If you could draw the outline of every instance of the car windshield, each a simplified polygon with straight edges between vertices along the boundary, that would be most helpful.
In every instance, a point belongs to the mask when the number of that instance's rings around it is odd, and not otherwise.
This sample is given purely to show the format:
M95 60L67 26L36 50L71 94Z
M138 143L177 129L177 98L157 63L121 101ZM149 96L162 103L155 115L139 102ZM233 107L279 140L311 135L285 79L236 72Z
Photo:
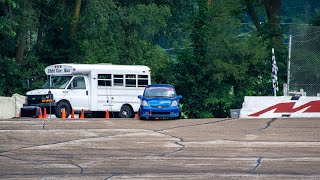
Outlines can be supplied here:
M176 97L176 94L174 88L166 87L149 87L151 88L146 88L145 92L144 93L144 97L148 98L157 97Z
M67 86L69 82L72 77L73 76L50 76L52 77L46 81L42 88L45 89L63 89ZM51 79L51 87L50 84L50 80Z

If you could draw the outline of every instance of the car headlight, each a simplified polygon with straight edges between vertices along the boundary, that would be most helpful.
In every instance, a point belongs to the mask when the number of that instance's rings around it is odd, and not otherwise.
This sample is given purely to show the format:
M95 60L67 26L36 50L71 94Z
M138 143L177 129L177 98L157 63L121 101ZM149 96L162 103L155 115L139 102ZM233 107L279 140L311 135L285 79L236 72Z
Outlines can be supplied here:
M178 103L175 99L173 102L172 100L171 106L178 106Z
M149 106L147 102L148 101L143 100L141 103L141 106Z

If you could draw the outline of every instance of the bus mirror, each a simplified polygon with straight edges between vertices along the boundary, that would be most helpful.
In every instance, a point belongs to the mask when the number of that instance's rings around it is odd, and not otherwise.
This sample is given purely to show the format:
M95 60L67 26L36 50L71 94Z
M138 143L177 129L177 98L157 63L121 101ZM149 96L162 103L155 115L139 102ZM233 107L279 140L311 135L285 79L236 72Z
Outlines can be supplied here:
M180 95L176 97L179 99L182 99L182 96Z
M142 96L140 95L137 97L140 99L142 99Z

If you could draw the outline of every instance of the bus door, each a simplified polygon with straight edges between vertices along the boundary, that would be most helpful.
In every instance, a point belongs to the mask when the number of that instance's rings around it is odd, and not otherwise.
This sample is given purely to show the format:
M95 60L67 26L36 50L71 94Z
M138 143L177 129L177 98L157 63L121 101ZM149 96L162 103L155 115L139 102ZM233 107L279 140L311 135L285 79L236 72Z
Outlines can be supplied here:
M73 108L76 110L80 110L82 109L87 110L91 109L89 107L89 98L88 85L87 78L86 78L82 76L76 76L76 78L75 76L70 84L69 83L68 89L68 93L67 98L71 104L72 108Z

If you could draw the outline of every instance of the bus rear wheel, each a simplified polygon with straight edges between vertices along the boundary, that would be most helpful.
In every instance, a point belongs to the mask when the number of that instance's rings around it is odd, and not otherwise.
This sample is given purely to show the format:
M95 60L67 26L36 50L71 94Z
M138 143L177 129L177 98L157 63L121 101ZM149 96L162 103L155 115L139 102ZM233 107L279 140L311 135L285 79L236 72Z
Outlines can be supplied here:
M132 118L134 113L133 112L133 111L130 106L126 105L123 105L121 108L120 112L119 113L119 117L122 118Z

